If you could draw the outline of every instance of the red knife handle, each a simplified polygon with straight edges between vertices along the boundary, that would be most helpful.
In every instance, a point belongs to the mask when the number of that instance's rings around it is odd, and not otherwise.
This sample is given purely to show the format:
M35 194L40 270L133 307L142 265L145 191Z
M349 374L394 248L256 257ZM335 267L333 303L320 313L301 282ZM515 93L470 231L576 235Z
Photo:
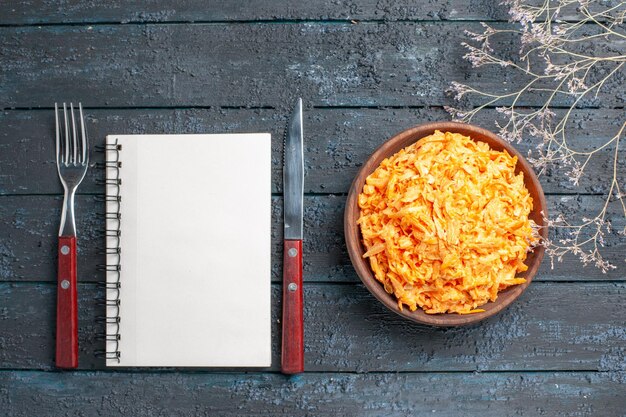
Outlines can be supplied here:
M56 366L60 368L76 368L78 365L78 325L77 302L77 255L76 236L60 236L58 240L58 272L57 295L56 342Z
M282 341L281 369L283 374L296 374L304 371L304 342L303 319L303 293L302 240L284 240L283 282Z

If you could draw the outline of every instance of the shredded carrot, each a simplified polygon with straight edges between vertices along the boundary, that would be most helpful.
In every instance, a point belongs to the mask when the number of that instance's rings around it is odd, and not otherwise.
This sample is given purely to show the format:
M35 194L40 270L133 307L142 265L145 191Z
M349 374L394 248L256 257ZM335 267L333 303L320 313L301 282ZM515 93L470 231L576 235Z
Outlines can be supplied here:
M466 312L460 312L457 314L471 314L484 312L487 310L481 309L473 309Z
M428 314L445 313L469 314L485 311L477 307L496 300L498 292L510 286L524 283L525 279L516 277L517 273L527 270L524 260L538 240L533 231L534 223L528 218L534 204L524 184L523 173L515 174L517 159L506 152L492 150L487 144L456 133L438 131L389 157L368 177L358 200L361 215L358 221L372 271L388 293L396 295L400 310L404 304L413 312L419 306Z

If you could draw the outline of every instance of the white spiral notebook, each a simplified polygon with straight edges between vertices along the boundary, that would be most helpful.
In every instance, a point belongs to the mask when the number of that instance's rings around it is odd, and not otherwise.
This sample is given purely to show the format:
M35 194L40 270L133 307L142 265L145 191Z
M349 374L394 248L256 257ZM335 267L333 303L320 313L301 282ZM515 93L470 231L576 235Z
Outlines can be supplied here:
M106 366L213 367L265 367L271 365L270 243L271 229L271 140L269 134L223 134L217 135L109 135L106 140L107 202L107 253Z

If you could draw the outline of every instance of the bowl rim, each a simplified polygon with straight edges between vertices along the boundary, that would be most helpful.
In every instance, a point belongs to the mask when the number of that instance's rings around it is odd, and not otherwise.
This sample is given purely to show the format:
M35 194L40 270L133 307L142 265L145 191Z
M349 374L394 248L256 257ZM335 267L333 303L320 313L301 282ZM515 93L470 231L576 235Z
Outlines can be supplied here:
M524 183L528 187L529 182L533 184L539 201L534 201L533 214L539 208L543 214L539 233L542 239L548 239L548 225L542 220L548 216L544 192L534 171L524 156L510 144L491 131L471 124L456 122L445 121L420 124L399 132L381 144L362 165L352 183L348 193L344 215L344 235L349 256L352 264L362 282L372 295L388 308L403 317L421 324L444 327L468 325L481 321L498 313L513 303L527 288L536 274L544 255L544 246L538 245L533 252L534 260L525 273L526 283L516 285L499 292L497 301L484 304L488 307L485 312L464 315L453 313L427 314L420 308L412 312L407 308L399 309L395 296L386 292L380 282L374 277L369 264L361 255L364 253L360 228L356 223L355 213L359 214L357 200L368 175L375 170L383 159L414 143L438 130L444 132L460 133L480 142L482 138L474 139L472 135L488 138L511 155L519 157L515 172L525 171Z

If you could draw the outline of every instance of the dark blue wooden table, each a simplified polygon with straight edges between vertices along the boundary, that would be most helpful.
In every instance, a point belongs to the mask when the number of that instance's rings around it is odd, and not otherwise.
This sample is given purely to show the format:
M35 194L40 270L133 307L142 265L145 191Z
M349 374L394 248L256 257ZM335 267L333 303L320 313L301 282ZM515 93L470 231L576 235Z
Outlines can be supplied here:
M477 31L481 20L506 21L506 12L490 0L434 0L427 2L392 0L229 1L171 0L143 2L71 0L61 3L37 0L0 2L0 341L0 416L222 415L489 416L626 416L626 312L625 237L610 235L604 254L621 268L604 274L569 257L551 270L547 261L528 291L508 310L477 326L444 330L417 326L384 309L359 282L343 247L342 218L346 192L361 163L377 146L394 133L421 122L448 118L442 106L454 103L446 91L452 79L486 88L517 81L499 69L479 72L462 59L465 29ZM102 281L103 213L100 155L93 155L94 162L77 198L79 240L80 370L60 373L54 367L56 237L62 196L54 165L52 104L71 100L84 102L92 141L101 144L108 133L164 133L273 132L273 367L262 371L163 369L108 370L94 352L102 347L103 325L97 321L103 294L97 283ZM306 373L293 378L279 374L281 247L281 139L288 111L298 95L306 102L305 303ZM557 168L541 177L550 207L580 218L599 209L609 180L608 155L600 155L576 189ZM576 109L581 124L570 139L576 144L592 143L624 110L624 95L615 90L602 97L602 107ZM492 129L495 109L487 109L475 122ZM616 230L624 227L624 216L610 210Z

